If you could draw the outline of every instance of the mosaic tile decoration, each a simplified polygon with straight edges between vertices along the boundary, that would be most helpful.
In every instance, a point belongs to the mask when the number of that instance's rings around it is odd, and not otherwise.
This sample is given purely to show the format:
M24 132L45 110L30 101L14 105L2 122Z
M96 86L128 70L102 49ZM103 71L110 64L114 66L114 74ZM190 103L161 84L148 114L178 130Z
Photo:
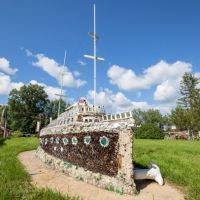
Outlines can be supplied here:
M70 162L71 164L79 166L91 171L98 173L98 172L106 175L113 176L117 175L118 169L118 164L117 157L119 149L117 144L118 140L118 134L116 133L98 132L100 133L81 133L62 135L64 134L55 134L54 136L48 135L41 137L41 141L49 140L46 145L43 141L41 144L41 146L44 150L46 152L65 161ZM62 152L61 150L62 147Z
M132 163L133 155L133 133L128 124L104 123L89 124L77 123L72 126L57 126L44 128L40 134L40 147L38 148L37 155L43 162L55 169L59 170L68 175L77 179L78 180L86 182L102 188L122 194L126 193L132 195L136 193L136 189L134 181L133 162Z

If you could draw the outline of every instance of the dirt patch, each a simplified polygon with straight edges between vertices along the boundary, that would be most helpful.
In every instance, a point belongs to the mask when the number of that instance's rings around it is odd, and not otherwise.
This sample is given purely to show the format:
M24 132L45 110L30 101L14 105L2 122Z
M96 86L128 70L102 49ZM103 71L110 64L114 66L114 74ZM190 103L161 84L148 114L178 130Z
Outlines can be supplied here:
M138 184L144 184L139 186L140 190L139 194L135 196L125 195L120 195L116 193L105 190L83 182L77 180L70 177L66 175L61 172L56 171L50 168L40 161L40 159L35 156L35 151L28 151L22 153L18 156L20 160L32 177L32 184L38 187L47 187L60 192L63 194L67 194L71 196L79 196L85 200L184 200L184 195L179 191L175 188L167 184L160 186L156 183L147 181L148 182L143 182Z

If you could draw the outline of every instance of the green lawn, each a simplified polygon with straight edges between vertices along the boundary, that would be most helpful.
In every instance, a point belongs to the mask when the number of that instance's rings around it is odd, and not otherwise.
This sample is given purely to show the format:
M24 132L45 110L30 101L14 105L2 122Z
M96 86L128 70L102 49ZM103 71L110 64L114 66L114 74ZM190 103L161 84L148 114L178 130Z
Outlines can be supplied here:
M193 200L200 200L200 141L180 141L158 140L141 140L137 139L133 142L135 142L135 151L134 160L137 164L141 165L146 166L148 165L148 161L151 160L158 164L165 179L170 182L171 182L183 187L186 192L188 199Z
M196 141L178 141L156 140L141 140L137 139L134 146L135 150L134 160L138 165L148 166L148 161L151 160L158 164L165 179L182 187L186 191L188 199L193 200L200 200L200 142ZM41 190L34 188L30 183L30 177L21 164L17 159L17 155L21 152L34 149L38 146L38 138L13 138L6 141L5 145L0 146L0 200L17 200L15 199L24 200L22 199L30 200L60 200L65 199L70 200L74 200L75 198L61 196L59 193L54 193L50 190L43 189Z
M30 175L26 172L21 164L17 159L17 155L21 152L29 150L36 149L38 145L38 138L13 138L8 140L7 140L5 144L0 146L0 200L59 200L74 200L77 198L64 197L58 193L54 193L50 190L44 189L37 189L30 185Z

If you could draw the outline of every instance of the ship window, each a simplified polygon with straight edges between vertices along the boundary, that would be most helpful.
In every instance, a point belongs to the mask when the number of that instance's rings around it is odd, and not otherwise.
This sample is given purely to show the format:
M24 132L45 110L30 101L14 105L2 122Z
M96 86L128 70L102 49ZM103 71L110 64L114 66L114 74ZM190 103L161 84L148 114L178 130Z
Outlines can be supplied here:
M96 122L99 122L99 120L97 119L93 120Z
M105 121L107 119L105 115L104 118Z
M130 113L128 111L126 114L127 117L130 117Z
M114 120L115 119L115 115L112 115L112 119Z
M123 113L121 114L122 118L125 118L125 113Z
M108 115L108 120L111 120L111 115Z
M85 119L85 122L88 122L88 119Z
M89 119L89 122L92 122L92 119Z
M120 119L120 114L117 114L117 119Z
M73 118L71 118L72 123L73 122Z

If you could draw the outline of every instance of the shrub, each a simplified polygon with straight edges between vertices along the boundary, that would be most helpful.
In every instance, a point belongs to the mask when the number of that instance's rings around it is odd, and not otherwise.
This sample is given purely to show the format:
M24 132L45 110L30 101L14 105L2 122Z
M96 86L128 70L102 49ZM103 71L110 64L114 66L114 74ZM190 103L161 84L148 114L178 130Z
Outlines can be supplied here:
M140 139L164 139L164 134L161 129L157 126L153 124L145 124L141 125L141 127L138 127L135 131L135 138Z
M2 137L0 137L0 145L3 145L6 139Z
M14 131L12 135L14 137L22 137L23 135L24 134L20 131Z

